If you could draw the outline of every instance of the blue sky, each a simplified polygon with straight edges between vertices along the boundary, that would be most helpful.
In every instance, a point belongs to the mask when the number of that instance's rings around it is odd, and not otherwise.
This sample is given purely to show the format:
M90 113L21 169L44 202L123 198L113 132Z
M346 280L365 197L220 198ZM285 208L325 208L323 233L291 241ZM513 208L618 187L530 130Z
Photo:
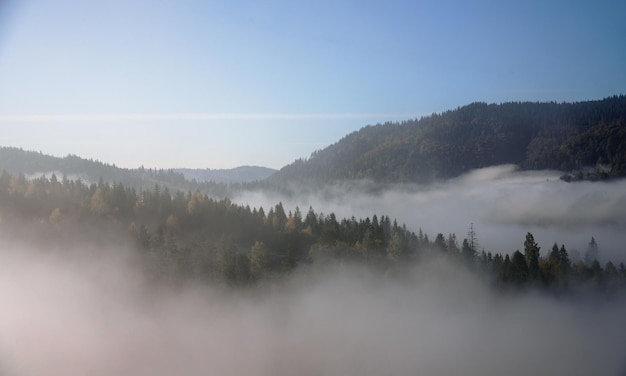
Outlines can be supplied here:
M249 164L278 168L323 147L368 124L411 118L451 109L475 101L573 101L595 99L626 92L626 3L622 1L350 1L185 1L118 1L26 0L0 3L0 108L0 145L21 147L60 156L71 153L126 167L193 167L226 168Z

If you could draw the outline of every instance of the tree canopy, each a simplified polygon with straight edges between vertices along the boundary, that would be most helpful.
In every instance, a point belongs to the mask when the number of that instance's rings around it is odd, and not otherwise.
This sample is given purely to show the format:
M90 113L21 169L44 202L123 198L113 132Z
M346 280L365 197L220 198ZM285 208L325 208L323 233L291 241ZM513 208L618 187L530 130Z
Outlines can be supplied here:
M187 280L225 281L239 285L246 285L267 277L281 275L301 266L319 262L360 262L382 272L397 273L427 257L444 257L467 267L503 286L523 286L529 284L557 291L564 291L577 284L592 283L603 289L611 290L623 285L626 279L624 265L607 262L604 267L595 259L572 265L565 246L555 244L547 254L541 255L539 246L528 232L523 242L524 252L478 252L472 247L477 245L477 235L473 224L459 249L455 234L438 233L432 242L420 228L417 234L383 214L364 218L337 218L334 213L324 215L309 208L304 218L299 208L289 210L279 203L267 210L235 204L227 199L217 200L199 192L170 191L158 185L141 191L116 183L89 184L64 177L26 179L23 174L13 175L3 171L0 175L0 232L52 246L76 239L84 241L116 244L131 243L144 262L145 271L158 280L181 282ZM589 247L598 247L593 237Z
M473 169L502 164L515 164L524 169L551 169L576 173L564 177L569 180L584 178L601 179L626 175L626 96L620 95L599 100L574 103L539 103L523 102L495 104L474 103L452 110L418 119L367 126L344 137L334 144L313 153L310 158L297 160L270 177L270 181L278 182L301 181L313 184L345 179L368 179L384 182L427 182L454 177ZM582 172L589 167L592 172Z

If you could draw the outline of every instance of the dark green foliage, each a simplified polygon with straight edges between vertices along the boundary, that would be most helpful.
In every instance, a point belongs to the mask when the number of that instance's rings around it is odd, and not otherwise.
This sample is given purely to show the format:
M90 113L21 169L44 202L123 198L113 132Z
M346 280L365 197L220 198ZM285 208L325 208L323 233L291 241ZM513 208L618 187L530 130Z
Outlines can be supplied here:
M400 232L396 229L393 233L390 240L389 244L387 248L387 256L392 260L397 260L401 259L405 251L406 247L403 237Z
M527 282L529 278L529 269L527 263L523 254L517 250L513 254L511 261L510 268L506 276L506 279L515 284L521 284Z
M557 278L559 270L560 261L559 250L557 243L554 243L552 248L548 256L547 263L543 269L544 271L545 281L550 284L555 282Z
M247 285L267 277L289 272L303 264L325 262L362 262L393 276L429 255L459 261L502 286L543 286L561 292L579 283L593 283L603 291L612 291L626 282L626 268L608 262L603 269L597 259L588 264L581 261L572 267L566 248L555 244L545 259L539 256L539 247L531 233L527 233L524 244L524 253L517 251L511 255L481 251L478 255L469 239L464 239L460 251L454 234L437 233L433 242L419 229L419 236L384 215L361 219L339 219L332 213L325 215L310 208L303 221L299 208L287 213L281 203L272 207L266 215L264 210L233 204L229 199L217 200L199 192L171 192L159 185L138 193L120 184L91 184L53 177L28 180L22 175L12 175L4 171L0 177L0 232L27 239L40 240L52 247L62 248L64 243L76 239L101 244L130 244L135 247L147 274L154 279L177 284L190 280L220 281L233 285ZM469 237L476 240L472 225Z
M562 281L566 281L569 277L571 270L571 262L569 258L568 254L563 244L559 251L559 259L558 274L558 278Z
M207 181L186 180L182 173L171 170L138 168L134 169L122 168L90 159L86 159L73 155L69 155L63 158L54 157L37 152L24 150L12 147L0 147L0 169L5 170L10 173L32 175L58 173L64 176L78 176L84 180L94 182L99 180L110 184L119 183L137 190L149 190L156 187L168 189L173 192L178 190L185 191L200 191L215 197L225 197L247 185L243 183L234 183L230 184Z
M469 241L466 239L464 239L462 245L461 249L461 253L464 259L468 264L472 263L476 255L476 254L475 250L471 247Z
M403 226L393 225L387 216L359 219L337 219L334 213L323 215L310 208L304 221L299 208L287 214L281 202L272 207L266 215L263 208L235 205L229 199L217 200L198 191L184 193L180 191L172 193L167 188L157 184L139 193L118 183L109 185L102 180L97 184L89 184L64 178L61 183L56 177L27 180L23 175L11 175L5 171L0 176L0 215L11 220L0 224L0 229L22 223L36 226L39 232L53 231L69 233L73 235L112 231L116 238L130 240L145 258L147 272L154 277L176 282L184 281L190 275L210 280L221 279L237 285L249 283L267 274L289 271L299 264L309 262L314 254L324 254L326 258L337 256L359 259L386 260L387 252L394 261L405 259L416 251L417 237ZM66 238L56 236L60 241Z
M253 277L257 278L267 271L268 267L268 251L265 245L262 241L256 241L254 245L251 248L249 255L250 272Z
M268 179L276 183L299 181L311 184L323 184L335 180L365 178L381 182L425 182L457 176L472 169L502 164L516 164L525 169L551 169L571 171L589 167L604 166L591 176L595 179L626 176L626 96L620 95L601 100L575 103L509 103L497 104L475 103L450 111L414 120L368 126L346 136L336 143L312 154L308 160L299 160L285 167Z
M594 237L592 237L588 245L588 247L584 257L584 260L587 265L590 265L595 261L599 260L599 249Z
M446 242L446 247L449 252L454 255L458 255L460 252L457 241L456 236L454 233L450 233Z
M446 240L445 239L442 233L438 233L435 239L434 244L434 248L439 251L442 252L446 252L447 250Z
M533 235L529 232L528 232L525 239L524 246L524 256L527 267L528 277L533 280L539 280L540 276L539 263L539 254L540 248L534 240Z

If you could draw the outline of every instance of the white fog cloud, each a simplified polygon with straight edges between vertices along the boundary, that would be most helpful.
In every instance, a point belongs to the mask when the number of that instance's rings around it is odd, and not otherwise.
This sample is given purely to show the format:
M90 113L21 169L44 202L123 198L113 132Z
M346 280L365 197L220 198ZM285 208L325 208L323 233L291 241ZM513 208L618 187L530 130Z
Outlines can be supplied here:
M286 210L294 210L297 205L304 214L311 205L316 212L335 213L340 218L387 215L415 231L421 228L431 237L439 233L456 233L461 240L466 236L470 223L474 223L482 247L491 252L511 252L523 247L524 236L528 231L532 232L545 253L554 243L565 244L568 250L576 249L583 254L592 236L599 242L602 260L626 261L626 185L626 179L610 182L588 182L566 183L558 179L561 173L552 171L517 171L514 166L506 165L476 170L448 182L424 186L407 184L390 186L372 193L372 183L363 182L343 183L314 192L296 189L297 194L291 197L254 192L249 192L235 198L235 202L268 209L281 200Z
M45 245L4 243L0 245L0 374L5 375L221 375L456 375L623 375L626 369L623 351L626 346L626 296L622 294L609 299L557 298L536 293L499 295L475 275L438 259L423 262L402 279L390 279L355 266L342 265L323 270L302 267L285 280L269 282L248 290L231 290L218 286L191 286L170 288L145 280L136 261L122 250L77 244L74 251L48 250ZM438 232L456 232L462 238L470 221L474 222L482 245L489 250L509 251L523 246L524 233L531 230L545 251L555 241L564 242L568 248L584 247L590 236L595 236L605 256L620 256L623 249L625 182L568 184L557 180L557 172L518 172L507 166L476 171L444 184L428 186L403 185L373 193L368 183L336 186L314 194L309 192L295 199L250 193L235 200L268 209L282 199L287 211L299 205L304 214L310 205L325 213L335 212L338 217L388 215L416 230L421 225L431 236Z
M0 314L0 372L7 375L109 375L116 374L149 375L379 375L384 374L463 375L619 375L624 369L623 350L626 346L626 328L621 324L626 313L626 302L621 297L595 305L534 295L498 296L475 277L440 260L425 263L403 280L390 280L355 267L345 267L320 271L301 270L284 282L276 282L247 291L236 291L200 286L174 290L147 286L131 266L121 258L63 257L4 246L0 258L0 295L3 299Z

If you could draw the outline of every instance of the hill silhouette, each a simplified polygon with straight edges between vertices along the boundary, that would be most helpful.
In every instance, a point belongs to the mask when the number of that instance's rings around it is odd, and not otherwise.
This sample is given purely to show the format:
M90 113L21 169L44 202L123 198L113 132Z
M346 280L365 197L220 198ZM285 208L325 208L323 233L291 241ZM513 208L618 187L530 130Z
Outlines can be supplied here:
M311 154L310 158L296 160L269 178L274 184L297 181L312 184L320 184L345 179L369 179L382 182L427 182L454 177L473 169L502 164L515 164L524 169L553 169L568 172L601 166L604 178L626 176L626 96L620 95L601 100L572 103L513 103L491 104L477 102L452 110L418 119L367 126L344 137L334 144Z

